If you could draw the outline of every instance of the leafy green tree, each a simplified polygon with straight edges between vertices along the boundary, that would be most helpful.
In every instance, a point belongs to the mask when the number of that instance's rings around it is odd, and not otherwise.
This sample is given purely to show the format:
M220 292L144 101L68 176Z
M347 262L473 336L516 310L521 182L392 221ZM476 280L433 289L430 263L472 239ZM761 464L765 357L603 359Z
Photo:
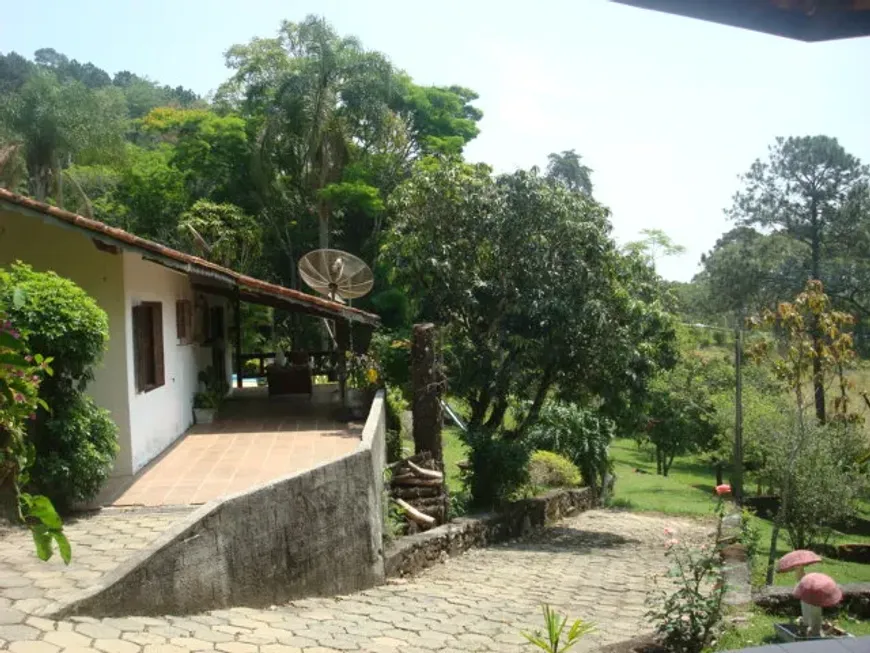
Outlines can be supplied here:
M836 139L824 136L778 138L770 149L767 161L756 160L742 179L744 188L735 195L732 208L727 213L742 225L771 229L806 246L810 278L826 282L825 265L850 238L851 232L847 227L857 205L861 205L866 198L870 171L860 160L846 152ZM825 389L820 380L820 358L816 356L814 378L816 415L820 421L825 422ZM821 334L816 328L816 347L821 347Z
M486 168L447 160L420 162L413 175L391 198L393 226L381 255L392 264L394 280L415 299L421 317L446 326L450 346L450 388L469 402L471 428L495 430L501 427L511 400L530 402L515 415L519 435L535 420L547 396L555 386L568 399L633 384L629 376L640 382L658 365L659 344L669 338L665 320L657 322L655 301L645 302L640 288L625 284L620 254L611 240L606 210L587 197L550 183L533 172L519 172L493 179Z
M205 200L199 200L186 212L182 215L178 225L179 239L187 251L197 252L204 258L239 271L250 273L258 261L262 246L262 234L260 226L254 218L246 214L237 206L230 204L218 204Z
M77 157L85 159L96 157L111 158L123 150L126 110L123 98L111 89L91 90L81 83L74 81L60 82L53 73L43 71L30 76L17 93L4 97L0 103L0 125L21 141L27 166L30 194L43 201L51 193L57 203L63 205L63 182L62 171Z
M593 186L591 180L592 169L581 163L581 156L577 154L575 150L571 149L558 153L552 153L548 155L547 177L563 185L571 191L580 192L592 196Z
M745 317L772 305L780 298L794 295L810 273L806 266L804 247L781 233L763 234L749 227L742 226L725 233L709 253L702 255L703 275L709 294L709 305L712 310L728 317L730 322L736 325L741 323Z
M667 477L675 456L708 450L715 445L719 427L710 389L704 378L705 362L691 354L682 358L676 367L655 379L648 394L646 409L647 423L640 436L643 441L647 441L655 447L657 472Z
M141 128L144 134L153 136L159 143L171 146L170 164L185 176L189 196L194 199L208 198L221 202L235 201L250 204L250 197L245 197L250 191L249 168L251 154L245 120L235 115L220 115L204 109L182 109L162 106L151 111L141 120Z
M646 228L641 230L642 239L637 241L633 241L626 244L626 249L648 257L653 267L659 258L679 255L685 252L685 247L673 241L667 233L660 229L654 229Z

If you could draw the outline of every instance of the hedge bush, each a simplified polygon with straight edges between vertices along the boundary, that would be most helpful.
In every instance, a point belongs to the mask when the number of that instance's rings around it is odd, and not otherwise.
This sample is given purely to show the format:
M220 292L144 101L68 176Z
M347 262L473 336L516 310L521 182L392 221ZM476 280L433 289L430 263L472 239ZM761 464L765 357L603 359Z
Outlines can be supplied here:
M463 433L463 438L469 449L468 466L462 473L462 480L471 496L472 507L484 509L492 508L509 499L519 490L528 484L529 476L528 464L531 452L528 441L524 439L505 438L499 433L467 431Z
M544 407L536 424L530 429L529 440L534 449L540 449L561 454L579 468L584 484L594 488L603 487L604 478L611 468L611 462L609 458L609 446L615 435L615 424L609 419L592 410L586 409L572 403L560 402L551 402Z
M580 471L575 464L563 456L554 452L543 450L537 450L531 456L529 462L529 481L534 488L576 487L581 484L582 480Z
M36 272L29 266L17 262L7 270L0 270L0 311L9 315L13 322L29 334L28 341L32 349L52 359L53 376L46 377L40 388L40 396L49 407L49 411L40 410L28 430L35 448L36 460L30 474L30 486L49 497L58 508L69 507L72 503L92 499L111 471L117 448L117 429L106 411L98 408L82 393L94 376L94 370L108 344L108 317L92 297L73 282L52 272Z
M48 496L52 498L58 509L66 509L76 502L88 501L97 494L109 476L118 450L117 428L108 411L98 407L91 398L84 395L77 395L69 403L56 409L51 418L45 421L31 475L34 483Z

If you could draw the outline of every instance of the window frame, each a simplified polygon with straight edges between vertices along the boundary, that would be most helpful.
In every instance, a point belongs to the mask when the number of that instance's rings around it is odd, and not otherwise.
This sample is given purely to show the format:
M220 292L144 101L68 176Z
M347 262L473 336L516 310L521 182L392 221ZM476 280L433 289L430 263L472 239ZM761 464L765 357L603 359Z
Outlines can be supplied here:
M163 302L146 301L133 306L133 317L134 373L137 393L147 393L165 385L165 359L163 325Z

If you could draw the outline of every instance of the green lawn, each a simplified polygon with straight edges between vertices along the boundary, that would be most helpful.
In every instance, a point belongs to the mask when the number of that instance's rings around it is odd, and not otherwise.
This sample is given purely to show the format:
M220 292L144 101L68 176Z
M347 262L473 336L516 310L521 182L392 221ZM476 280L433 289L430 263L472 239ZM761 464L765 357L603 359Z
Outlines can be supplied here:
M466 460L467 457L466 446L462 441L460 435L460 431L458 427L453 426L442 429L442 442L444 459L444 463L448 489L452 496L462 491L463 487L460 477L459 462Z
M714 505L713 494L715 474L711 466L694 456L681 457L675 460L667 478L655 474L655 461L650 452L639 448L632 439L617 439L611 448L617 479L614 490L614 506L639 511L657 512L666 514L711 517ZM790 618L760 613L746 614L749 622L729 631L717 645L717 651L772 643L773 624ZM830 560L826 560L812 569L828 574L840 583L870 582L870 565ZM769 521L755 518L761 537L760 552L754 561L753 582L758 585L763 584L772 525ZM860 622L843 615L838 625L856 635L870 635L870 621ZM833 542L870 542L869 535L836 533ZM781 532L777 549L777 558L790 550L786 534ZM777 585L792 585L795 581L792 574L775 575Z
M675 460L667 478L655 475L655 461L647 450L639 449L632 439L617 439L611 448L617 479L614 496L614 505L638 511L652 511L677 515L696 515L711 516L714 503L712 499L715 475L711 466L694 456L681 457ZM870 565L830 560L826 560L813 569L831 576L841 583L858 582L870 582ZM768 520L756 519L761 535L761 552L756 558L754 564L754 583L763 584L772 525ZM835 533L832 543L857 542L870 542L870 536ZM781 531L777 548L777 558L791 550L786 533ZM779 585L790 585L794 583L793 575L775 575L775 582Z
M776 642L773 632L774 623L784 623L790 621L792 617L777 615L772 615L760 612L754 612L746 615L748 622L727 631L716 645L716 650L731 650L745 647L758 646ZM856 636L870 635L870 622L856 620L844 614L833 620L837 626Z
M452 496L463 490L458 463L467 459L466 447L462 441L458 427L453 426L442 429L442 442L445 468L448 490ZM403 448L407 456L414 452L414 444L410 433L404 435Z

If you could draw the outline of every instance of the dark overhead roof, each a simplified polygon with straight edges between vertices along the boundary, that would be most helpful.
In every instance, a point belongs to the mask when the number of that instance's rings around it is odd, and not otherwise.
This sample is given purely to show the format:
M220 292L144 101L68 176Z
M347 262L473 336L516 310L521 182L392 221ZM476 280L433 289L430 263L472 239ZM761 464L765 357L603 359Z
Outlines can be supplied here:
M138 252L146 259L183 272L195 278L206 278L218 288L237 291L242 300L262 303L328 318L339 318L374 326L379 325L379 316L322 298L248 276L195 256L181 252L108 225L0 188L0 208L6 208L25 215L38 214L43 219L79 230L92 237L102 249L113 247Z
M730 25L804 41L822 41L870 35L870 0L613 0L619 3Z

